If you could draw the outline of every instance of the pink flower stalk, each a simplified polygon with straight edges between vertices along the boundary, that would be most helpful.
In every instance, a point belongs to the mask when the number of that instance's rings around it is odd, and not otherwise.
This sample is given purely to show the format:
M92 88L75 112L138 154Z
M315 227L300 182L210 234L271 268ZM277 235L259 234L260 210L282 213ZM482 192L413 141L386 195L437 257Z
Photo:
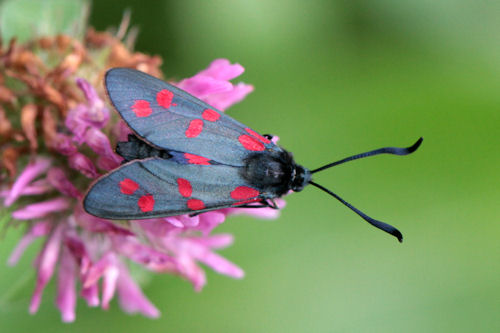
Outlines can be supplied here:
M85 103L79 103L69 110L64 121L65 130L53 134L51 144L53 159L37 156L24 169L10 188L0 192L4 206L11 206L21 197L27 197L32 202L14 210L12 217L19 220L25 220L28 230L10 256L8 263L12 265L17 262L26 248L37 238L44 237L45 243L35 262L37 281L29 309L31 314L38 311L45 287L57 271L57 288L56 305L65 323L75 321L77 296L84 298L89 306L99 306L108 310L111 299L117 294L121 308L128 313L138 313L151 318L157 318L161 313L147 298L129 274L127 262L137 263L145 269L158 273L176 274L191 282L197 292L206 284L206 276L199 262L219 273L235 278L243 278L243 270L215 252L232 244L234 238L228 234L211 234L231 214L247 214L263 218L275 218L279 212L270 208L253 209L231 208L208 212L195 216L185 215L119 223L89 215L82 208L83 194L92 180L120 165L122 158L112 150L118 136L123 141L131 131L116 117L112 117L108 108L102 98L89 82L80 78L75 81L84 96ZM224 109L238 102L253 90L252 86L241 83L234 85L228 81L242 74L244 70L240 64L231 64L227 59L217 59L206 69L192 77L181 81L177 85L217 108ZM280 206L284 206L284 200L277 200Z

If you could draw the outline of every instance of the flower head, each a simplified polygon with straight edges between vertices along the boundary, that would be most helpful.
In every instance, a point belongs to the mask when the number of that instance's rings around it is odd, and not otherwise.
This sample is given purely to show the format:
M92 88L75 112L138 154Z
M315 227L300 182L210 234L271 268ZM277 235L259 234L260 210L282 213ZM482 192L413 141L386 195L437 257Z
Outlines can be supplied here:
M131 276L127 263L133 262L153 272L179 275L192 283L195 290L200 291L207 281L200 262L217 272L235 278L243 278L243 270L215 252L233 243L233 236L226 234L213 234L214 228L223 223L228 215L245 213L267 218L276 217L277 211L266 208L256 210L236 208L218 210L194 216L185 215L137 221L112 221L88 215L82 208L82 195L94 179L120 165L122 159L113 149L117 141L126 139L130 131L109 108L103 91L99 89L104 71L112 66L132 67L158 76L161 59L139 53L132 53L116 38L108 34L89 30L84 42L66 36L46 37L24 44L18 44L14 41L0 49L0 65L6 68L5 75L19 84L11 87L0 81L0 97L6 106L0 108L1 161L7 171L1 173L0 196L5 207L13 206L12 218L24 222L27 230L7 261L11 265L16 264L26 248L37 238L44 238L43 246L34 263L37 274L36 283L29 308L30 313L37 313L46 284L56 275L57 281L56 305L61 312L62 320L68 322L75 320L76 299L79 295L91 306L107 309L112 298L117 294L122 310L155 318L161 313L146 297ZM195 76L180 81L177 85L217 108L223 110L243 99L254 87L241 83L235 85L229 81L242 74L243 66L218 58ZM90 54L97 55L94 59L107 59L102 63L90 62ZM41 59L49 59L55 67L49 68ZM31 98L23 97L27 89Z

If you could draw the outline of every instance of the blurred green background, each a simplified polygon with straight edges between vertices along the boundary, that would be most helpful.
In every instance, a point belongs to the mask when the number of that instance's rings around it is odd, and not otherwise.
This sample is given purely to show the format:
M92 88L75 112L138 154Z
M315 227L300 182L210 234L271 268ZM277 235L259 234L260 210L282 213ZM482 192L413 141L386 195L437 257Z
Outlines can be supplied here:
M199 294L186 282L175 277L155 276L143 289L163 315L158 321L123 314L114 301L109 312L89 308L80 300L75 324L63 325L53 304L54 286L45 291L41 309L35 317L26 313L33 284L28 282L24 295L0 304L0 332L307 332L500 332L500 226L499 222L500 106L500 2L464 0L284 1L255 0L249 1L102 1L94 1L89 22L99 30L118 25L126 7L132 10L132 23L140 28L136 50L163 56L165 77L185 78L206 67L214 58L225 57L247 68L241 80L255 85L255 91L241 103L229 109L227 113L262 133L277 134L283 147L293 152L297 161L310 169L349 155L384 146L408 146L422 135L425 139L420 151L408 157L382 156L343 165L318 174L315 179L373 217L395 224L406 236L403 244L370 226L332 198L312 187L290 196L279 220L261 221L246 217L232 217L217 231L234 233L236 244L221 253L247 271L244 280L233 280L208 271L208 286ZM1 268L0 297L21 279L33 279L29 265L36 251L34 247L15 268ZM21 232L14 230L0 244L0 257L4 263Z

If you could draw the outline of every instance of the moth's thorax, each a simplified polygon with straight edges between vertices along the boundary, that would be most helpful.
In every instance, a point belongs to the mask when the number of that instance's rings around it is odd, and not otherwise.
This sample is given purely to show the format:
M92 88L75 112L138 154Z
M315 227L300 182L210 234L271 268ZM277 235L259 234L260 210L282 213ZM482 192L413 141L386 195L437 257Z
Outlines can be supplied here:
M242 169L241 173L243 178L256 187L263 193L267 193L271 197L279 197L291 190L296 191L301 191L310 179L310 174L308 170L296 164L295 163L291 154L285 151L280 151L273 153L258 153L250 155L245 161L245 165Z

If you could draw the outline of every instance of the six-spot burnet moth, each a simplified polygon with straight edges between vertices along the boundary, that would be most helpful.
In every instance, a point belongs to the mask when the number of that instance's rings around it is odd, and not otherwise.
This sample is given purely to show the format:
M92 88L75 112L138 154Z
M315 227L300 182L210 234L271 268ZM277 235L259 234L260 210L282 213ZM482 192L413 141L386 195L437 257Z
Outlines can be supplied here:
M128 142L118 142L116 150L124 159L124 164L98 179L90 188L84 199L84 208L89 214L108 219L143 219L188 214L197 214L213 210L231 207L278 208L273 199L280 197L292 190L297 193L310 184L326 192L348 207L372 225L402 240L402 234L392 226L369 217L329 190L312 181L312 174L352 160L380 154L406 155L415 151L421 144L422 138L408 148L387 147L352 156L311 171L295 163L291 154L272 142L272 136L260 134L184 91L142 72L126 68L113 68L106 73L105 84L111 102L135 135L129 135Z

